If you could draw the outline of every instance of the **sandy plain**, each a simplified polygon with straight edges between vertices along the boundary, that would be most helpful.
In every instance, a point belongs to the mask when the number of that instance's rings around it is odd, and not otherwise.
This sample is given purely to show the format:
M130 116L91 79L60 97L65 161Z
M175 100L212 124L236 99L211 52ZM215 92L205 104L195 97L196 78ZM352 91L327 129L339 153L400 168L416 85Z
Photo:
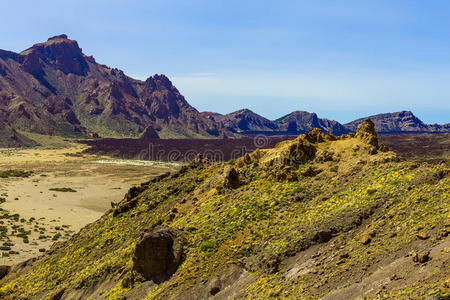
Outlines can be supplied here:
M148 180L152 177L176 169L178 165L172 164L141 162L113 159L106 156L87 155L82 153L87 146L73 143L69 143L63 147L47 149L43 148L25 149L0 149L0 173L9 170L18 170L33 173L28 177L16 177L0 178L0 203L0 225L0 265L12 265L42 254L49 250L53 243L68 238L87 224L96 220L111 207L111 202L117 202L121 200L130 187ZM62 187L70 191L61 191Z

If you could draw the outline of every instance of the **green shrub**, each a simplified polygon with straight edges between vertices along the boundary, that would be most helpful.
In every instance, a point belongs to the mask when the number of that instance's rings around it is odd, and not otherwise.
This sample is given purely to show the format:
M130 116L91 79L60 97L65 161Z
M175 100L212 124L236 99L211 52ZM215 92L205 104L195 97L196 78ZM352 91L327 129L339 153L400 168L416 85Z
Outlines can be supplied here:
M6 171L1 171L0 174L0 178L18 177L29 177L34 173L30 171L31 172L16 170L8 170Z
M370 195L374 194L377 190L378 189L368 189L367 192L368 195Z
M211 241L204 241L206 242L201 243L200 248L200 250L205 251L203 252L208 252L214 250L216 246L215 242Z
M51 191L64 192L77 192L77 191L71 188L65 187L61 188L52 188L48 189Z
M61 235L62 234L59 233L55 234L52 238L53 242L54 241L58 240L61 236Z

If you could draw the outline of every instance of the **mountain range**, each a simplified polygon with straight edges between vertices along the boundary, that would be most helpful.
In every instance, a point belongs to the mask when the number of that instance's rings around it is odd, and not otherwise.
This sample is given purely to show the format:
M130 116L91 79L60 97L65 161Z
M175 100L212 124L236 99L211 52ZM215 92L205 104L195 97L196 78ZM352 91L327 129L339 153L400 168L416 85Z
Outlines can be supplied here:
M441 125L435 124L430 125L426 124L409 111L405 111L368 116L351 122L346 124L342 124L337 121L319 118L317 114L304 111L295 111L274 121L269 120L247 109L244 109L224 115L210 112L203 112L202 114L231 132L244 134L249 133L259 133L257 132L284 134L296 134L308 132L311 128L318 128L326 132L332 131L334 134L339 135L351 132L356 132L357 128L365 119L369 118L373 120L377 133L393 133L412 132L410 133L428 132L439 133L450 132L450 124L445 124Z
M149 132L162 138L183 137L191 138L204 137L221 137L225 133L215 123L203 116L189 104L167 77L163 75L154 75L143 81L132 79L119 70L98 64L92 56L86 56L76 41L68 39L66 34L49 38L46 42L37 44L20 53L0 50L0 120L17 130L30 131L42 134L69 136L136 137Z
M376 131L379 133L389 133L412 132L450 132L450 123L445 124L441 125L435 124L426 124L418 118L410 111L401 111L401 112L378 114L369 117L375 124ZM366 118L362 118L346 124L345 123L345 127L355 132L357 128L361 123L363 123Z
M76 41L70 39L65 35L58 35L19 53L0 50L0 121L2 142L0 146L31 145L31 141L20 133L27 132L68 137L161 138L222 138L254 133L293 134L303 133L313 128L319 128L326 132L332 131L337 135L355 131L357 127L365 118L343 125L336 121L319 118L316 114L303 111L296 111L273 121L267 119L247 109L240 110L226 115L208 112L201 113L188 103L184 97L166 76L157 74L144 81L136 80L127 76L120 70L97 63L93 57L85 55ZM440 125L426 125L409 111L402 112L372 116L377 131L382 133L403 132L450 132L450 124Z

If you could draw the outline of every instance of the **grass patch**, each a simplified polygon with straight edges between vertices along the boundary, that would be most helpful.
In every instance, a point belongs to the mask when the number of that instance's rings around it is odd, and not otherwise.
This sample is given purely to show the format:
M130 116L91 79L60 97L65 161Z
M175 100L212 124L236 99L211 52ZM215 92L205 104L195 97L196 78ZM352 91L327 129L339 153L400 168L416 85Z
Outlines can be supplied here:
M77 191L71 188L64 187L62 188L52 188L48 189L51 191L64 192L77 192Z
M34 173L30 171L12 170L8 170L6 171L1 171L0 174L0 178L18 177L22 177L24 178L29 177Z

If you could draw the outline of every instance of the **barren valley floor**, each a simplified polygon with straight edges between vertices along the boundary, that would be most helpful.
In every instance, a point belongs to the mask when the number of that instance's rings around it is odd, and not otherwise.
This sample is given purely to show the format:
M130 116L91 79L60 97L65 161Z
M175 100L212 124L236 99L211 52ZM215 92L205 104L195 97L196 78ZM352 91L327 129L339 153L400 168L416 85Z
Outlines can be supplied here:
M47 251L54 242L66 239L86 225L96 220L111 207L111 202L119 202L131 186L147 180L151 177L171 170L174 165L164 165L152 166L126 163L112 160L107 157L79 154L86 147L75 144L71 144L69 148L49 149L6 149L0 150L0 172L7 178L0 178L1 209L0 214L1 248L0 264L10 265L18 263ZM10 170L18 170L26 173L10 174L4 172Z

